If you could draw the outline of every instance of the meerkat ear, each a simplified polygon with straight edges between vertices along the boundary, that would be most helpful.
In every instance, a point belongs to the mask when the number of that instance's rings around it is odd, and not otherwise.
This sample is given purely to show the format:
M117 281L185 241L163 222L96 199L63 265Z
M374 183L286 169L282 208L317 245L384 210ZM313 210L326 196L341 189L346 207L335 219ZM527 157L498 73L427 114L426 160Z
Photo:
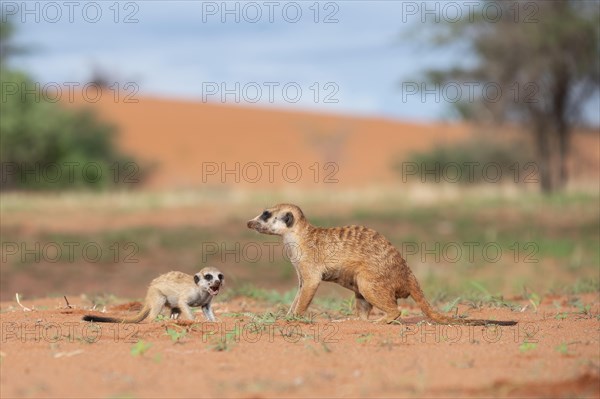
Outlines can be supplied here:
M282 219L288 228L290 228L294 223L294 217L292 213L291 212L287 212Z
M195 284L199 284L198 283L200 279L198 276L199 275L194 275L194 280Z

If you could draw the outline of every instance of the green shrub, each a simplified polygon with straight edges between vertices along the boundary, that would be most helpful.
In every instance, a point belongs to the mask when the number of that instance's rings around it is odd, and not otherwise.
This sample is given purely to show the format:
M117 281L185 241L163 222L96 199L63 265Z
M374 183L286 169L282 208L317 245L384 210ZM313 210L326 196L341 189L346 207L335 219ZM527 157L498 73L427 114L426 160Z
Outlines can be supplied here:
M29 93L24 95L23 87L28 90L37 87L24 73L3 69L1 79L0 135L1 139L0 151L1 183L2 189L28 189L105 188L122 184L138 183L141 178L140 169L131 158L119 153L114 144L115 128L97 119L91 111L79 109L68 109L57 103L51 101L42 94ZM15 87L20 90L14 94Z
M403 182L419 180L423 182L434 183L442 182L468 184L511 182L516 183L538 183L538 167L532 156L528 146L522 143L494 140L487 138L477 138L475 139L444 146L439 145L429 151L410 154L409 159L396 162L393 166L396 171L402 175Z
M14 23L5 15L0 15L0 127L0 189L27 189L104 188L119 185L138 183L143 177L137 164L131 158L119 153L114 143L115 128L97 119L91 111L65 108L55 99L47 97L53 94L40 88L40 84L32 81L25 73L8 67L8 57L21 53L27 53L26 49L14 43Z

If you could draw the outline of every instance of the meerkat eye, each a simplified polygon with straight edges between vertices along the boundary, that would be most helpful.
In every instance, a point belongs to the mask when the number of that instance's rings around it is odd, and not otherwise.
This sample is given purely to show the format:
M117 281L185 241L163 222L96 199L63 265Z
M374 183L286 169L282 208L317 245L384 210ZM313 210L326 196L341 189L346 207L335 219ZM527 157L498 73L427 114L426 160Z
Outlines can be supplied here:
M223 280L223 276L224 278L223 274L219 274L218 277L219 280Z
M272 213L266 210L261 214L260 218L261 220L266 221L272 216Z
M211 274L206 274L204 277L205 280L210 281L214 278L213 277Z

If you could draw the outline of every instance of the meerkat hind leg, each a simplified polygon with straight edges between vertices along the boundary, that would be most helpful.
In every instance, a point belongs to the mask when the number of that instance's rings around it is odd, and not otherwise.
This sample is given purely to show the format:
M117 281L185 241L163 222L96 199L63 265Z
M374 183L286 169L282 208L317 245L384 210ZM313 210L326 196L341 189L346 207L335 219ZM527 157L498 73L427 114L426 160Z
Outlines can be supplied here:
M161 314L166 303L166 299L165 297L161 295L157 295L152 299L148 301L148 305L150 306L150 311L148 316L148 320L150 321L154 321L159 314Z
M361 293L368 303L380 309L386 313L384 316L376 320L375 323L386 324L394 322L401 314L397 304L395 293L391 291L373 290L369 289L363 285L360 286L365 288L361 289Z
M386 313L383 317L375 320L375 323L382 324L390 324L397 320L401 316L401 311L397 307L396 303L390 304L386 307L380 306L375 305Z
M181 312L181 315L187 320L194 321L195 319L194 315L189 306L184 300L181 300L178 306Z
M357 316L362 320L368 320L370 311L372 310L373 306L373 305L366 300L360 293L356 293L356 306Z

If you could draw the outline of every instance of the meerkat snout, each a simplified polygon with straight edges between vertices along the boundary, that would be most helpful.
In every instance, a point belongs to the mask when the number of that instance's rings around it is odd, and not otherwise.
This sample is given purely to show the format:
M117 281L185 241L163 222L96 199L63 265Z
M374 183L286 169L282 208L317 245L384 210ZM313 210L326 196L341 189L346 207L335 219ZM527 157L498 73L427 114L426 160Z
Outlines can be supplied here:
M209 271L200 272L194 276L194 282L200 287L204 288L210 295L215 296L218 294L220 289L224 282L224 275L215 269L207 269Z
M290 205L286 206L285 204L280 207L264 210L261 214L247 222L247 227L263 234L278 235L283 235L293 227L298 219L303 217L301 211L297 207ZM298 212L298 216L294 214Z

